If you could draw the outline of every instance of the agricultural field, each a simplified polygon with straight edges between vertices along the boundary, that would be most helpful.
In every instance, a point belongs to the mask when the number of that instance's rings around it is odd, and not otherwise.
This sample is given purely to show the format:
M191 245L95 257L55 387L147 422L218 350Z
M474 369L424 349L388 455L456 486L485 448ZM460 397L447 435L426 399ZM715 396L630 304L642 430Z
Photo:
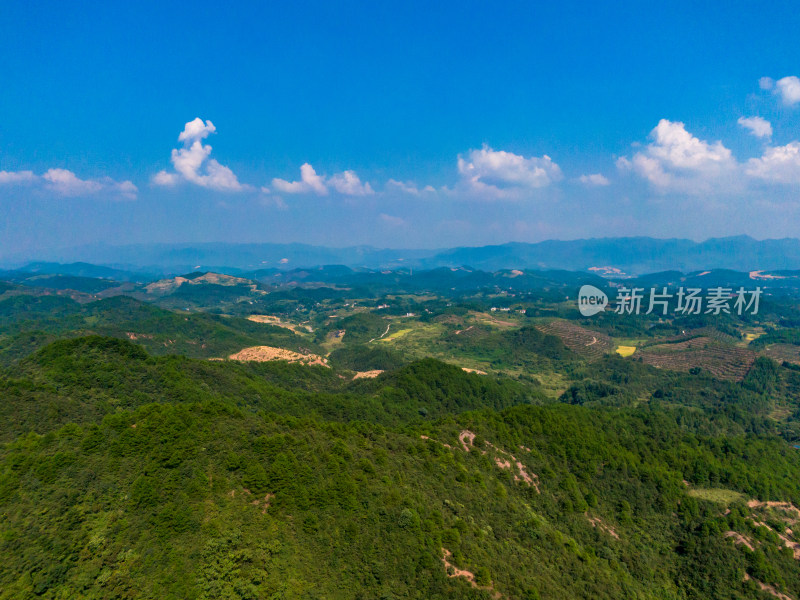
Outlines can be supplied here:
M771 344L762 350L763 355L779 362L786 362L798 365L800 365L800 346L789 344Z
M537 325L538 329L546 334L555 336L562 340L567 348L589 360L596 360L608 353L614 351L615 345L612 339L607 335L598 331L591 330L571 322L562 320L554 320Z
M663 344L650 345L642 349L639 356L644 363L660 368L677 371L688 372L694 369L702 369L719 378L740 381L745 377L756 358L756 353L748 349L722 343L711 337L700 336L686 341Z

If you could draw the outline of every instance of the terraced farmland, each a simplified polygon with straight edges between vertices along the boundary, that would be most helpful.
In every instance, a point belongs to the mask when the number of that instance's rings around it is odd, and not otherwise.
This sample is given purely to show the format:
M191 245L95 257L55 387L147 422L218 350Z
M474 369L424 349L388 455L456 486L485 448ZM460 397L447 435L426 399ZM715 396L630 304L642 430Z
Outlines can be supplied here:
M756 358L756 354L749 349L723 344L708 337L697 337L681 342L648 346L639 355L644 363L660 368L686 372L696 367L706 370L721 379L740 380L746 375Z
M763 349L762 354L770 358L779 362L785 361L791 363L800 365L800 347L792 344L773 344Z
M559 337L570 350L590 360L598 359L607 353L613 352L615 347L613 340L605 334L582 327L569 321L556 320L535 325L541 332Z
M645 342L641 347L655 347L668 344L672 345L699 339L704 344L711 340L724 344L734 344L742 341L715 328L710 326L701 328L687 330L682 334L673 336L656 338Z

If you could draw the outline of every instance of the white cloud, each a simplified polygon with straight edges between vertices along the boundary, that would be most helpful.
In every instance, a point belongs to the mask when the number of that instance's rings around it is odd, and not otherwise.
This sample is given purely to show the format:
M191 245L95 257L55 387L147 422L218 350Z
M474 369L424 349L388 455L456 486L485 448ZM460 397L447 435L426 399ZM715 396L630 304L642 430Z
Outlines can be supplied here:
M180 181L180 177L174 173L169 173L163 170L154 175L151 182L155 185L169 187L177 185Z
M35 181L36 177L32 171L22 171L16 172L0 171L0 185L17 185L29 183Z
M786 106L793 106L800 103L800 79L796 76L788 76L780 79L775 82L775 93L779 95Z
M473 191L499 198L504 197L517 197L522 192L545 187L563 178L560 167L548 156L526 158L506 151L496 151L485 144L480 150L474 149L469 151L466 157L458 156L458 170L463 182Z
M389 179L386 184L385 188L392 190L396 190L407 194L416 196L420 194L420 191L414 182L404 182L393 179Z
M317 195L328 195L328 190L323 177L319 176L314 169L308 162L301 166L301 177L300 181L289 182L289 181L277 178L273 179L272 184L275 189L283 193L294 194L313 193Z
M709 195L728 192L743 192L749 182L771 185L800 185L800 141L794 141L782 146L768 146L760 157L738 162L720 142L710 143L700 140L686 131L683 124L662 120L650 135L653 141L630 158L624 157L618 159L617 164L620 169L634 172L648 181L659 190ZM767 137L771 132L771 124L758 116L746 119L739 119L739 123L760 137Z
M759 138L768 138L772 136L772 127L770 122L758 116L752 117L740 117L737 122L741 126L749 130L755 136Z
M200 118L196 118L192 121L186 123L183 131L179 134L178 141L188 144L205 139L207 137L211 134L216 133L216 128L210 120L206 120L205 123Z
M70 170L59 168L53 168L46 171L43 175L39 176L30 171L9 172L0 170L0 185L19 185L28 184L36 186L58 196L67 197L77 197L101 194L108 196L116 196L135 200L139 189L130 181L119 182L107 177L83 180L79 178Z
M111 188L121 195L129 199L135 199L138 193L138 188L130 181L127 180L122 182L115 182L111 183Z
M46 189L64 197L73 197L93 195L102 192L122 196L133 200L139 191L131 181L118 182L108 177L97 180L83 180L79 178L72 172L66 169L54 168L47 171L42 177Z
M272 179L272 185L277 191L290 194L308 194L312 193L321 196L328 195L330 187L341 195L351 196L360 196L373 195L374 191L369 183L362 182L356 173L350 169L327 178L316 173L315 169L307 162L301 166L301 177L299 181L289 181L278 178Z
M773 79L769 77L763 77L759 79L759 87L763 90L769 90L773 89L775 83Z
M356 173L351 170L347 170L341 173L336 174L329 179L329 184L338 192L345 195L358 196L372 195L374 192L369 183L362 183Z
M728 165L732 160L731 151L723 146L719 141L712 144L701 140L687 132L683 123L670 121L662 119L651 134L654 140L649 146L650 154L667 166L675 169L702 170Z
M767 148L762 157L748 160L745 169L746 174L752 177L769 183L800 184L800 142L792 142L784 146Z
M591 186L607 186L611 184L608 178L601 174L598 173L596 174L581 175L578 179L581 183Z
M186 123L183 131L178 135L178 141L183 143L183 147L171 151L171 160L176 172L172 173L161 171L153 177L152 184L162 186L173 186L182 180L199 186L221 191L232 192L242 191L249 188L240 183L231 169L210 158L212 147L208 145L203 145L202 140L217 131L211 120L204 121L198 117L191 121Z
M404 182L393 179L389 179L385 186L388 191L396 190L406 194L417 196L424 193L436 192L435 187L428 185L421 189L413 182Z
M690 193L707 193L711 187L729 187L736 182L729 177L736 172L737 164L730 151L720 142L709 143L690 134L683 123L662 119L650 134L652 141L630 159L623 157L616 162L620 169L632 171L644 178L661 191L682 191Z

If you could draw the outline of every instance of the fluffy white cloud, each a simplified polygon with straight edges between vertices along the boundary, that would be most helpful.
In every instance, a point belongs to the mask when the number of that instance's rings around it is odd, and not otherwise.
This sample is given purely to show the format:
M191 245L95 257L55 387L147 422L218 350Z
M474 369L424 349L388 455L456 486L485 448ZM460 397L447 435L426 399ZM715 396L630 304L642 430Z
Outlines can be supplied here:
M278 178L272 179L272 185L277 191L290 194L308 194L312 193L321 196L328 195L330 187L341 195L353 196L363 196L375 194L369 183L362 182L356 173L350 170L335 174L329 178L319 175L308 162L301 166L301 177L299 181L289 181Z
M301 166L301 177L300 181L289 182L289 181L277 178L273 179L272 184L275 189L283 193L294 194L313 193L317 195L328 195L328 190L322 176L318 175L314 169L308 162Z
M90 180L81 180L71 171L64 169L50 169L42 176L48 188L63 196L77 196L93 194L99 191L102 187L99 182Z
M374 193L369 183L362 183L356 173L351 170L347 170L341 173L333 175L329 180L329 184L338 192L345 195L358 196L372 195Z
M183 143L183 148L172 149L171 160L176 173L161 171L153 177L152 184L162 186L173 186L182 181L186 181L202 187L229 192L235 192L245 190L247 186L242 185L231 169L210 158L212 147L201 142L206 138L217 131L211 120L204 121L198 117L191 121L186 123L184 129L178 136L178 141Z
M800 103L800 79L796 76L788 76L780 79L775 82L775 90L780 96L783 102L787 106L793 106L796 104Z
M637 152L632 158L622 157L617 162L618 167L624 170L631 170L647 180L653 185L663 191L674 190L692 193L705 193L713 186L729 186L734 183L730 177L736 170L737 164L730 150L720 142L709 143L690 134L683 123L662 119L650 134L652 141L641 152Z
M745 169L747 175L766 182L788 184L800 184L800 142L792 142L784 146L767 148L762 157L748 160Z
M129 199L135 199L139 189L130 181L118 182L108 177L84 180L79 178L70 170L59 168L52 168L39 177L31 171L24 171L14 172L0 171L0 185L13 185L30 184L35 185L55 195L65 197L79 197L100 194L112 197L121 197Z
M752 158L744 162L737 161L728 149L718 142L712 144L698 139L686 131L683 124L662 120L650 135L653 141L630 158L624 157L618 159L617 164L620 169L634 172L662 191L674 191L692 194L708 194L745 191L747 185L754 183L770 185L800 185L800 142L794 141L782 146L768 146L760 157ZM770 123L757 117L746 119L739 119L739 123L760 137L767 137L771 132Z
M564 178L560 167L548 156L526 158L520 155L504 151L496 151L485 144L480 150L474 149L469 151L466 156L458 156L458 170L463 182L474 191L491 195L495 197L516 197L522 192L545 187Z
M601 174L598 173L596 174L581 175L578 179L581 183L591 186L607 186L611 184L608 178Z
M755 136L759 138L768 138L772 136L773 130L770 122L758 116L752 117L741 117L736 121L739 125L747 129Z
M152 184L160 186L169 187L177 185L180 181L180 177L174 173L169 173L163 169L155 175L152 179Z
M16 172L0 171L0 185L16 185L28 183L35 181L36 177L32 171L22 171Z
M774 94L778 95L786 106L793 106L800 102L800 79L796 76L786 76L776 81L769 77L763 77L759 79L759 87L764 90L772 90Z
M731 151L723 146L719 141L711 144L691 135L685 128L685 124L678 122L671 122L663 118L651 134L654 141L649 147L649 152L652 157L662 162L666 167L674 169L699 170L716 169L721 166L731 165L732 161Z
M206 120L205 124L201 118L196 118L192 121L186 123L183 131L179 134L178 141L188 144L207 138L211 134L216 133L216 128L210 120Z

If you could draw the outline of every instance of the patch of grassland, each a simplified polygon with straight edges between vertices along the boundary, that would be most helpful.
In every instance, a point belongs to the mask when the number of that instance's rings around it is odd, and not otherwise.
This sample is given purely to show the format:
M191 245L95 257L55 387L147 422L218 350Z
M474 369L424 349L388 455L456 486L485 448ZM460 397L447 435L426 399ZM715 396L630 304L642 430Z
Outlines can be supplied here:
M745 494L731 490L719 488L693 488L688 491L688 495L700 499L721 504L728 505L745 499Z

